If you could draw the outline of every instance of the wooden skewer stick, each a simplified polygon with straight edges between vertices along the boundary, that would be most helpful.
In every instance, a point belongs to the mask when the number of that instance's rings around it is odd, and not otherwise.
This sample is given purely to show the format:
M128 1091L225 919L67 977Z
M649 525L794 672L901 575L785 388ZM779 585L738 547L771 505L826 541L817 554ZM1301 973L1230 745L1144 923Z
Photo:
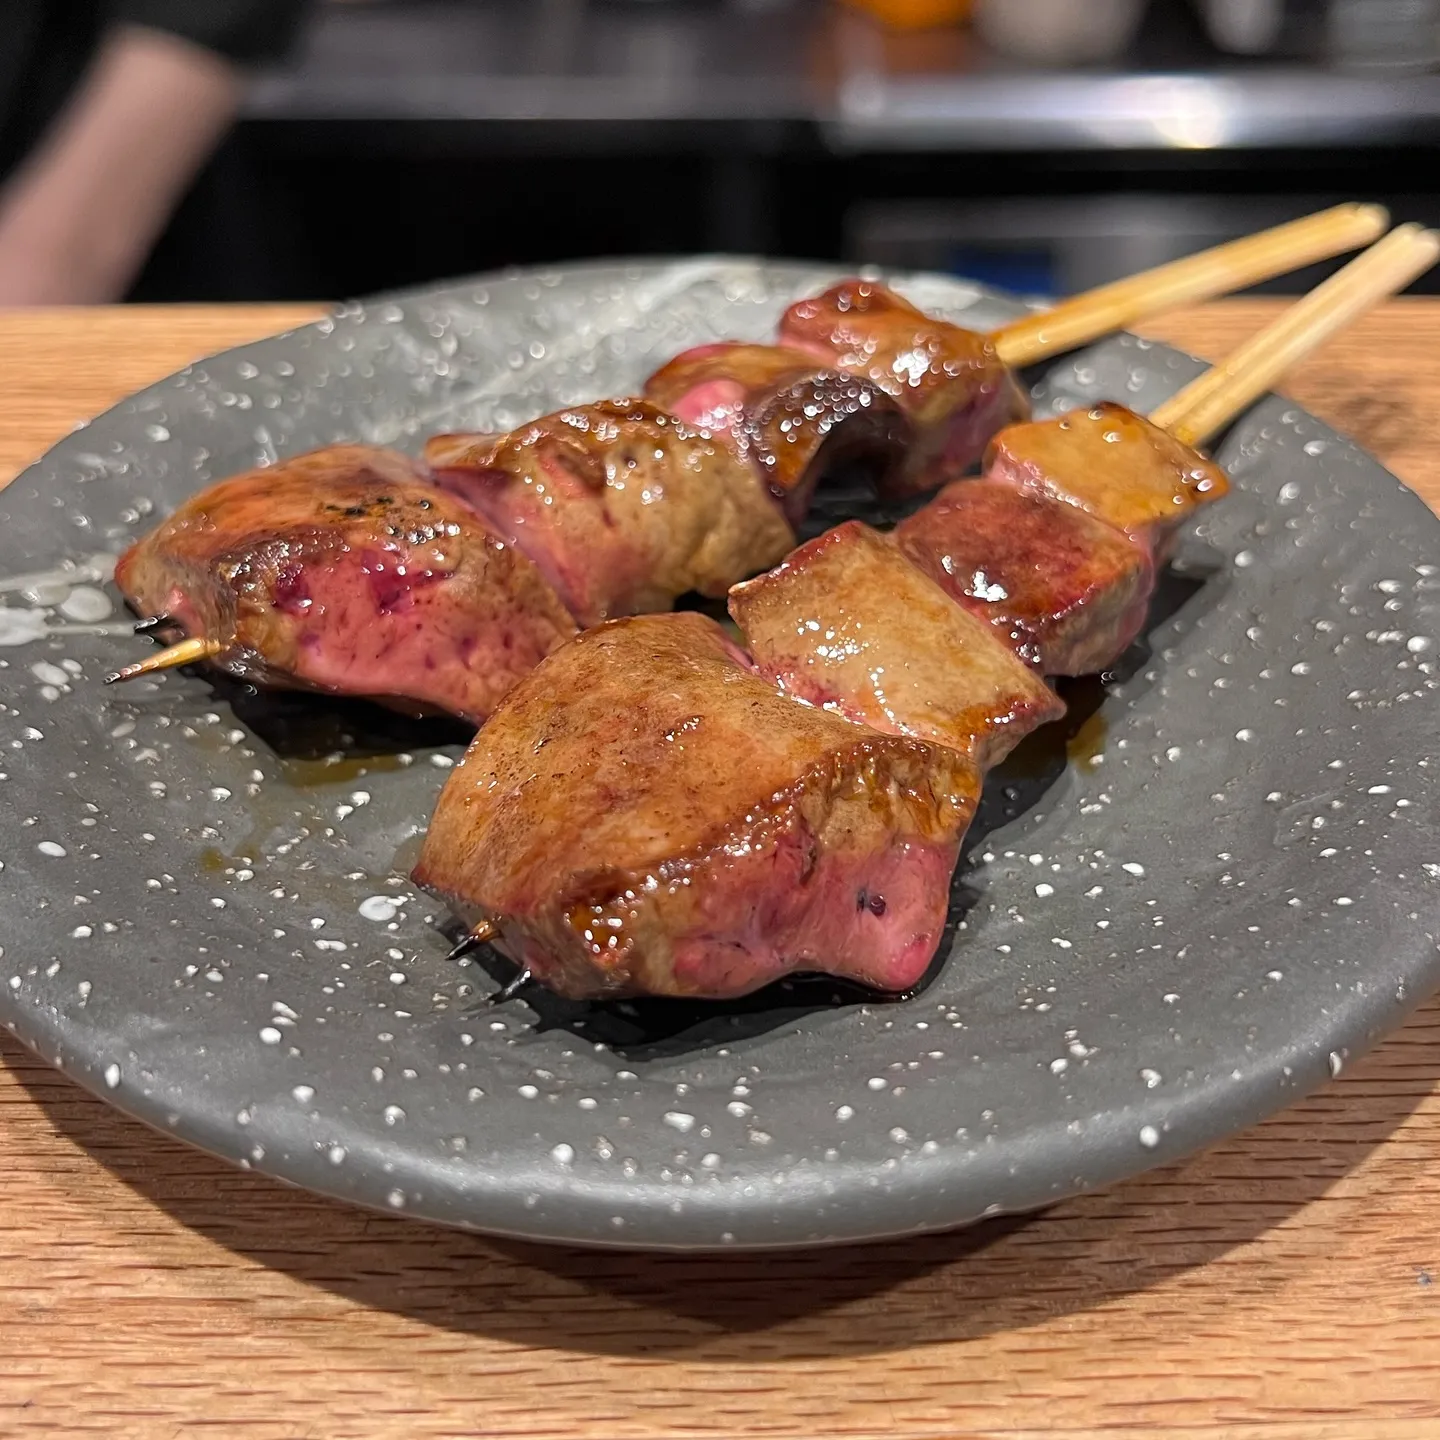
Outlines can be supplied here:
M1349 203L1171 262L1088 292L1004 326L990 336L1002 361L1011 366L1025 365L1081 345L1166 310L1228 294L1307 265L1368 245L1383 234L1390 220L1383 206Z
M1152 412L1150 420L1189 445L1196 447L1219 431L1268 390L1294 364L1383 299L1399 292L1440 260L1440 235L1412 223L1399 227L1297 302L1217 365Z
M219 641L200 638L191 638L176 643L139 662L124 667L106 676L105 685L126 681L142 675L162 671L212 658L219 653L223 647Z

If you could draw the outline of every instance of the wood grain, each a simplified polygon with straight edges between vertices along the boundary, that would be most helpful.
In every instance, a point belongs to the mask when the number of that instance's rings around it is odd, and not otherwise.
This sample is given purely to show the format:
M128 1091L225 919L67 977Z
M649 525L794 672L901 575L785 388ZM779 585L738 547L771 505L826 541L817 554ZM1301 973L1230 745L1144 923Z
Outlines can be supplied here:
M1226 1436L1230 1440L1417 1440L1440 1433L1440 1012L1432 1004L1367 1059L1305 1103L1195 1158L1031 1217L901 1243L753 1259L597 1254L493 1242L344 1208L222 1165L120 1117L6 1040L0 1070L0 1436L188 1436L217 1425L254 1440L361 1437L934 1437ZM18 465L90 412L196 355L295 321L302 312L275 309L0 316L0 465ZM1294 396L1380 454L1412 485L1440 505L1438 301L1391 304L1294 377ZM1151 330L1205 354L1219 354L1274 309L1244 301L1181 315Z
M1295 371L1282 388L1286 394L1373 453L1440 510L1440 409L1435 400L1440 373L1440 303L1427 298L1405 298L1390 302L1367 315ZM1143 334L1167 341L1209 360L1218 359L1279 312L1283 301L1226 301L1182 312L1139 328Z
M107 307L89 309L0 311L0 486L59 439L132 392L216 351L296 327L324 312L314 305L217 307L165 306Z

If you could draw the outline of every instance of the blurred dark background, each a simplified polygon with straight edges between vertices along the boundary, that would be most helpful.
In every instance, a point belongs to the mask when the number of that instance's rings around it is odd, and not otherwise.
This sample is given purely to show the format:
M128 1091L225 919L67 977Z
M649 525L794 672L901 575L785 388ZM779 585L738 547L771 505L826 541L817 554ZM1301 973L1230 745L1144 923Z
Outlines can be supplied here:
M726 250L956 270L1032 294L1062 294L1346 198L1383 200L1399 218L1440 224L1440 6L1427 0L874 0L846 5L830 0L334 0L320 5L287 62L258 76L236 126L174 219L132 294L142 300L330 299L391 289L489 268L593 256ZM1295 294L1316 278L1306 271L1268 288Z

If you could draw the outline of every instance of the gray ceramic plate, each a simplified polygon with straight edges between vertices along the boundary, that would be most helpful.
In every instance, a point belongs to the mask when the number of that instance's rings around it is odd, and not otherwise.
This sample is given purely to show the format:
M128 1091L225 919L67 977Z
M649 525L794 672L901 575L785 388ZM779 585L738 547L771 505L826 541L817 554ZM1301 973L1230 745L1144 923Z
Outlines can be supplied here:
M806 1245L954 1225L1117 1179L1253 1122L1341 1067L1440 980L1440 747L1436 741L1440 531L1422 504L1368 457L1281 399L1261 404L1222 448L1238 489L1184 544L1146 645L1109 685L1076 685L1069 733L1037 738L994 779L955 893L948 957L917 999L889 1005L807 981L722 1010L658 1004L589 1009L536 997L487 1012L488 964L448 965L444 916L405 881L420 829L459 746L451 733L400 728L362 708L221 692L191 673L111 692L99 680L117 661L143 655L104 580L106 559L194 488L234 470L342 437L408 444L440 426L507 427L556 404L622 391L683 345L728 336L765 337L783 303L832 277L816 268L718 260L529 273L377 302L300 332L230 352L147 390L66 440L0 495L0 793L5 803L0 1019L37 1052L126 1111L244 1165L359 1203L512 1235L650 1247ZM1173 352L1121 338L1060 366L1037 387L1041 409L1103 394L1148 407L1199 368ZM1014 308L955 281L912 276L902 286L924 305L987 327Z

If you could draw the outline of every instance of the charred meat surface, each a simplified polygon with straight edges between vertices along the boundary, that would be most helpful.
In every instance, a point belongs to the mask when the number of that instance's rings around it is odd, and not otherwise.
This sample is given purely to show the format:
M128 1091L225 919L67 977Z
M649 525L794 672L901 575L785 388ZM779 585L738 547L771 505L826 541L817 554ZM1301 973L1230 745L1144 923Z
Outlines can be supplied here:
M698 347L682 353L650 377L645 386L646 397L681 419L728 439L738 454L757 467L795 525L803 518L817 485L835 474L867 481L883 492L891 491L906 462L913 429L899 404L881 387L862 376L830 366L822 368L811 354L783 347L726 342Z
M906 559L892 539L852 520L807 543L769 573L734 588L729 604L759 671L786 692L888 734L909 735L968 753L982 769L999 762L1031 730L1064 714L1064 704L1016 654L998 628L974 616Z
M166 616L165 638L202 637L221 644L214 666L260 684L369 698L419 712L442 710L480 723L513 684L574 632L575 626L555 593L525 556L495 536L471 509L428 483L415 462L395 452L367 446L335 446L227 479L194 496L120 558L116 582L138 614Z
M748 993L794 970L822 971L886 990L906 990L922 977L940 940L958 848L977 801L981 776L960 751L878 732L787 698L754 672L717 624L695 613L618 620L584 633L550 657L508 697L448 779L413 877L471 921L494 924L500 947L550 989L575 998L641 994L725 998Z
M1122 405L1106 401L1053 419L1011 426L995 436L986 459L986 475L1026 488L1043 491L1108 523L1148 550L1157 565L1164 562L1176 530L1202 506L1224 497L1230 485L1223 469L1187 445Z
M975 615L993 622L1021 656L1046 675L1079 675L1101 671L1122 653L1142 629L1155 577L1150 555L1108 524L1048 494L989 479L955 481L895 530L898 546L909 559Z
M691 590L717 598L737 581L773 563L795 544L795 534L760 477L725 445L643 400L612 400L559 411L502 436L444 435L430 440L425 454L438 482L480 513L499 535L532 560L582 626L630 613L669 609L677 597Z
M817 297L797 302L786 311L779 328L779 342L855 374L864 376L900 403L915 425L916 440L896 489L901 493L917 493L959 476L979 459L992 436L1003 427L1029 415L1028 400L986 336L929 316L881 283L851 279L839 283Z

